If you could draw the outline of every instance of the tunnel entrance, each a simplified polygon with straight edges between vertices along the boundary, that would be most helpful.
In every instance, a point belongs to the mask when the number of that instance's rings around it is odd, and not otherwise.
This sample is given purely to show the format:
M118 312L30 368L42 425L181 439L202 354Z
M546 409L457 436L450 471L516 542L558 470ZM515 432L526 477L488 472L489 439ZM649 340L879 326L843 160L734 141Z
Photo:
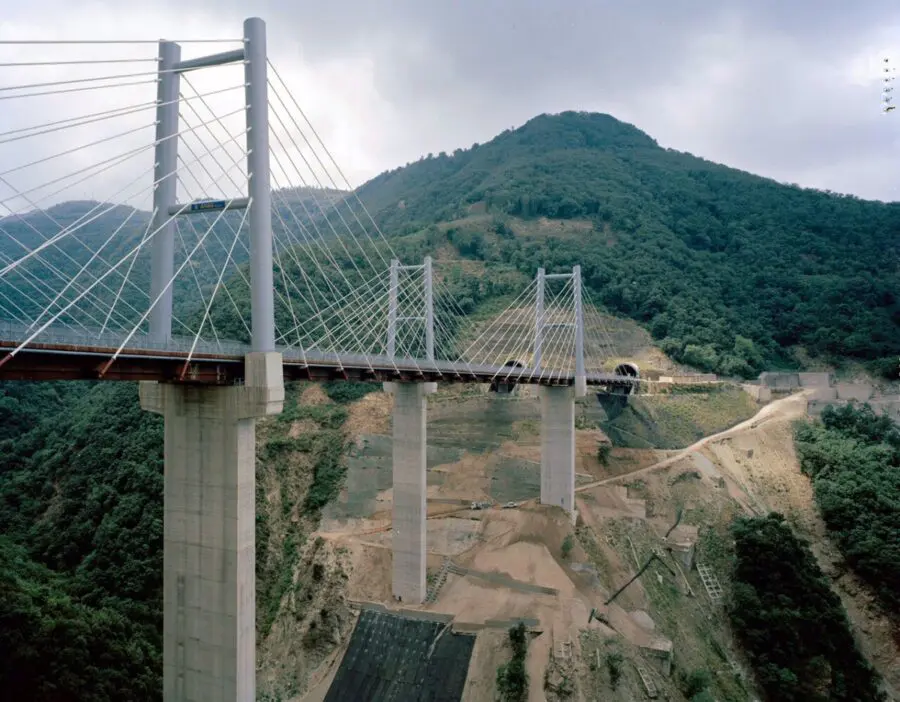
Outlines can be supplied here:
M640 374L639 367L634 363L628 362L624 362L617 365L614 371L615 375L629 378L640 379ZM620 386L619 390L619 394L630 395L637 391L638 385L639 384L635 383L624 386Z
M640 377L639 367L635 364L630 362L619 363L615 368L614 373L617 375L638 378Z
M627 403L625 396L633 394L638 390L638 383L621 384L610 383L600 387L602 391L597 393L598 400L608 414L612 412L619 413ZM637 364L630 362L623 362L615 366L614 375L625 378L640 379L640 371Z
M491 382L490 387L490 391L500 394L509 394L515 389L517 382L510 380L496 380ZM503 368L525 368L525 364L516 359L510 359L503 364Z

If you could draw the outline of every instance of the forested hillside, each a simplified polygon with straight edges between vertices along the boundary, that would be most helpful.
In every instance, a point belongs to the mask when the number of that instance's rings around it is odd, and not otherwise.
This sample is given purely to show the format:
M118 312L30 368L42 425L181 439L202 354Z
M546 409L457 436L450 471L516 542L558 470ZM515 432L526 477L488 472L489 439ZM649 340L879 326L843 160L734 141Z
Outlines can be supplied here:
M822 423L804 423L796 429L796 442L802 468L812 478L817 502L826 524L850 566L870 585L884 610L900 625L900 429L886 417L876 415L867 404L860 407L827 407L822 414Z
M840 600L821 571L807 543L794 534L782 515L773 513L768 516L738 519L732 528L735 544L734 587L729 613L734 632L747 654L758 680L768 699L784 702L838 701L847 702L876 702L887 698L878 691L878 677L859 651Z
M0 384L0 535L0 686L21 700L147 700L157 698L161 668L162 547L162 424L158 417L140 410L135 383L90 384L80 383Z
M774 363L796 365L795 346L813 355L874 361L890 356L881 366L889 374L897 375L896 353L900 345L900 247L900 203L884 204L782 184L664 148L642 132L607 115L569 112L553 116L543 115L482 145L428 158L378 176L359 191L388 233L427 231L433 243L450 240L464 256L512 264L531 278L539 265L560 269L581 262L588 286L609 310L644 322L667 351L680 360L706 370L748 375ZM590 225L566 234L561 224L582 219ZM540 217L561 226L529 226Z

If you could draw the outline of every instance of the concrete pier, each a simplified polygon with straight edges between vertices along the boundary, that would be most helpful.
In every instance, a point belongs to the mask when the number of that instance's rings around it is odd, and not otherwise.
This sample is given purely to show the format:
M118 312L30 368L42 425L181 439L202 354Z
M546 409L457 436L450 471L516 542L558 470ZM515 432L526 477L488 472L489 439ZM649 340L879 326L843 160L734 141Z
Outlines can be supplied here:
M255 700L255 419L282 411L284 395L280 353L255 353L247 355L245 386L209 387L140 383L141 408L165 416L164 545L164 701L169 702L247 702Z
M561 387L541 386L540 391L541 415L541 503L559 506L569 513L574 515L575 459L574 396L576 391L571 387Z
M394 394L393 423L393 465L392 592L394 597L403 603L416 604L422 603L426 596L426 436L427 394L434 391L434 383L388 383L385 388Z

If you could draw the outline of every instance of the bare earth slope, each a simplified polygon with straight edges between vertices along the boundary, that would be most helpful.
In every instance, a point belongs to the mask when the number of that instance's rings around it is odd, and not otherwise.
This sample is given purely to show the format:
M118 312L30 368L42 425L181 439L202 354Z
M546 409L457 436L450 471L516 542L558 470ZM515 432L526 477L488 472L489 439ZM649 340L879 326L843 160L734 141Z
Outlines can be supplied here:
M730 545L727 525L739 514L781 510L811 542L823 568L832 576L864 650L894 690L900 686L900 651L862 587L842 568L816 510L808 480L800 472L793 447L792 422L806 415L806 397L794 395L762 407L755 416L678 452L616 448L608 468L596 459L597 429L578 430L578 522L575 526L559 510L538 505L539 445L533 398L499 398L471 392L435 399L429 425L429 586L441 585L432 602L416 609L452 616L452 631L477 633L462 700L493 702L497 667L510 659L505 629L523 619L531 632L526 666L530 680L530 700L626 700L644 698L648 686L676 700L683 699L677 683L683 674L701 670L710 675L710 691L716 699L749 700L756 698L738 650L733 646L722 605L695 568L698 562L727 593ZM344 493L328 510L317 534L327 551L348 564L342 602L358 611L365 601L396 609L390 597L390 514L389 461L379 457L385 450L387 397L377 393L352 407L348 425L375 432L356 437L357 459L351 462ZM343 653L341 648L313 670L305 668L297 691L313 686L307 700L322 700ZM514 490L523 501L517 509L470 510L468 501L490 499L503 503ZM671 548L675 542L695 542L695 567L689 569ZM631 579L655 552L661 557L607 606L609 597ZM663 539L681 511L681 522L669 541Z

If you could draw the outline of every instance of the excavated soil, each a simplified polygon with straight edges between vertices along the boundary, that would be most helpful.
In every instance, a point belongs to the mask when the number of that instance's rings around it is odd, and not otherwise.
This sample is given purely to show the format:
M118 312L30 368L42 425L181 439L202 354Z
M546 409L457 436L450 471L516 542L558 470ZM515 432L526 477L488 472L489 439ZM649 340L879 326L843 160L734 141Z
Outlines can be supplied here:
M449 574L435 601L421 609L453 616L454 625L477 631L462 700L494 702L497 667L509 659L505 627L495 621L532 620L527 669L531 681L529 700L592 699L628 700L646 697L636 664L641 664L663 696L680 699L674 678L662 674L648 647L671 641L677 666L682 670L704 669L712 674L717 699L753 699L752 685L734 672L746 669L731 641L723 609L708 594L696 570L686 571L662 550L662 537L682 514L681 535L699 533L698 559L711 567L727 590L728 525L736 515L780 510L812 543L824 570L832 576L866 654L894 688L900 687L899 650L859 582L837 568L838 554L825 535L808 480L800 472L793 446L792 421L805 416L806 398L797 395L766 405L752 418L680 451L613 449L605 467L595 457L602 434L589 428L578 432L579 471L590 481L577 489L578 526L557 509L535 505L534 471L539 476L540 449L534 425L511 405L504 406L505 423L492 447L484 444L483 412L491 412L489 403L469 418L447 403L435 438L445 447L472 428L478 446L457 460L429 465L428 576L432 583L447 556L470 575ZM379 491L368 516L350 518L335 516L323 521L319 534L347 564L346 598L391 607L391 490ZM389 400L378 393L353 406L361 427L387 434ZM472 510L460 502L486 499L517 487L526 493L517 509ZM317 664L317 685L305 699L319 701L342 653ZM630 579L655 551L663 554L666 565L653 565L607 607L604 601ZM614 692L609 685L614 656L621 656L620 682ZM575 684L572 697L554 690ZM604 619L587 622L593 609ZM533 586L552 589L550 593L535 592ZM460 394L463 406L472 400Z

